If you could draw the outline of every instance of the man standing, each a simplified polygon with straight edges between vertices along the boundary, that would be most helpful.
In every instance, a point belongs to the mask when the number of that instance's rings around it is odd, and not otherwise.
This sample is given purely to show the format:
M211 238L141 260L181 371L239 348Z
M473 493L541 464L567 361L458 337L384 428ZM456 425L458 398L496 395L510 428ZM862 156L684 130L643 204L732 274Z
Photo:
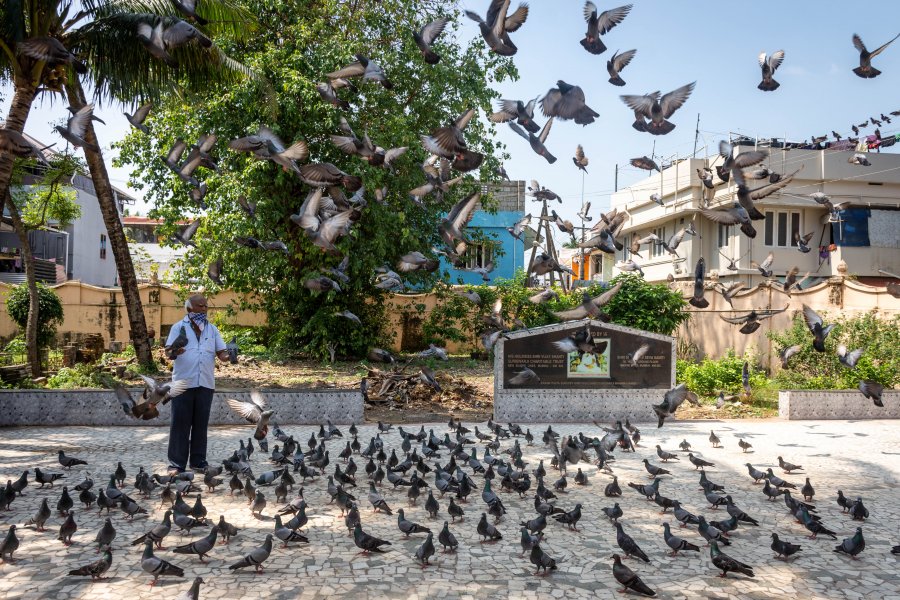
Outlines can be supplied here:
M186 316L171 328L166 344L167 352L176 341L183 328L186 332L187 341L185 345L177 349L173 369L173 380L187 380L190 386L186 391L171 399L172 409L168 450L169 476L185 471L188 465L197 472L206 469L207 433L208 423L214 390L214 362L216 355L223 362L229 359L225 344L218 329L207 320L207 300L202 294L191 295L185 303Z

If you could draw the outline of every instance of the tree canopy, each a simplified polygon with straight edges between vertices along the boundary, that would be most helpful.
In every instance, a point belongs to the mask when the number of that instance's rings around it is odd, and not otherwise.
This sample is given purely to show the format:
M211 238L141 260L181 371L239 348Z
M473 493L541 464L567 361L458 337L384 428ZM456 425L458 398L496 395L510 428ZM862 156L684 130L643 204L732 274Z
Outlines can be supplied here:
M192 94L164 96L147 121L150 135L134 131L121 145L120 162L135 165L131 185L145 189L146 199L154 205L150 215L165 219L164 235L174 234L179 220L192 216L202 221L176 278L180 283L217 289L207 275L208 264L222 260L222 284L235 291L248 293L255 307L267 312L277 344L325 356L332 343L338 354L358 355L384 336L383 293L373 285L375 268L394 265L402 254L416 249L428 255L439 241L437 225L452 203L474 189L473 182L491 180L502 148L491 140L488 120L476 116L464 132L469 147L486 155L484 163L440 201L411 202L407 192L425 182L420 166L427 155L418 136L454 121L464 110L475 107L482 116L497 95L490 84L517 75L510 60L489 53L480 38L465 44L456 39L458 11L446 3L427 0L385 0L381 2L275 0L246 0L244 7L258 18L260 34L241 41L214 40L232 56L260 76ZM342 291L314 292L304 287L304 280L339 264L341 257L324 254L289 217L297 212L310 189L295 173L226 148L228 140L255 133L261 125L270 127L288 145L302 138L309 146L311 162L329 162L364 181L366 205L359 220L337 246L349 259L349 282L340 286ZM219 171L200 168L196 176L208 186L202 211L191 197L190 186L177 178L162 161L178 138L190 144L209 132L220 139L213 152ZM324 101L315 87L326 75L354 61L354 54L368 55L383 67L394 87L390 91L373 82L355 80L356 89L337 90L350 106L344 111ZM364 133L383 148L409 147L390 169L374 167L336 148L329 136L337 133L343 116L360 136ZM453 17L434 49L443 57L437 65L426 65L411 33L447 12ZM248 248L234 243L238 237L283 241L288 252ZM438 275L416 272L405 278L410 285L424 284ZM360 326L334 313L349 309L363 321ZM256 212L252 218L237 203L241 195ZM376 201L374 190L388 188L383 201Z

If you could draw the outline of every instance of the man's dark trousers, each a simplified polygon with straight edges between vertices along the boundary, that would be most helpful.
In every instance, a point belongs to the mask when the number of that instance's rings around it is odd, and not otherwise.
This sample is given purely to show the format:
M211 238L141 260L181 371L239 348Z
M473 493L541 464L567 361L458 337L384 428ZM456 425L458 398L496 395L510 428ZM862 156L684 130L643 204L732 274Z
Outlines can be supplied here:
M189 462L191 468L205 468L207 464L206 456L207 448L207 430L214 390L202 386L189 389L171 400L172 410L168 451L169 468L185 470Z

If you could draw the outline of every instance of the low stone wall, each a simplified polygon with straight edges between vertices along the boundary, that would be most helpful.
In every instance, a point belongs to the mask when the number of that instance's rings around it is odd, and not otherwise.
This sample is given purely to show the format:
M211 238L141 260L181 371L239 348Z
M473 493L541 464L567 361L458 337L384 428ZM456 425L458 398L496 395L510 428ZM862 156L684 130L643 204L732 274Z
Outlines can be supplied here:
M609 423L627 418L632 422L658 422L651 405L661 403L666 390L508 390L504 393L494 397L494 420L498 422L531 423L539 422L544 423L584 423L594 421Z
M125 414L111 390L0 390L0 426L74 426L79 425L102 426L169 426L171 402L165 406L160 405L160 417L149 421L137 420ZM273 389L262 391L271 409L275 411L274 420L282 425L324 425L326 418L337 424L363 423L363 394L358 390L343 390ZM216 390L210 417L210 425L233 425L247 423L233 413L225 402L225 398L249 399L249 390ZM132 394L135 398L141 393L141 389L132 389Z
M900 419L900 391L892 390L884 392L882 399L884 407L875 406L872 400L866 398L857 390L787 390L779 392L779 414L782 419L794 420L859 419Z

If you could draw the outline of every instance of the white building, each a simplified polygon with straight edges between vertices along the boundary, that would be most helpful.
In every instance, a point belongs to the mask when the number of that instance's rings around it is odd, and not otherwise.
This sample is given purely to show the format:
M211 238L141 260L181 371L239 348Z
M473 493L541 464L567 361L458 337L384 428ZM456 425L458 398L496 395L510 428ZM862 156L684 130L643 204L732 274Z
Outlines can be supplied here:
M187 246L162 246L156 229L163 221L142 216L125 216L123 221L135 270L140 281L144 282L151 281L154 272L158 281L169 282L173 280L174 270L174 264L182 258L187 253ZM180 222L182 229L187 227L189 221Z
M80 217L60 231L53 222L48 229L30 232L29 238L36 261L39 279L49 283L57 283L72 279L105 288L118 285L117 270L92 180L86 175L76 174L66 186L75 192L75 202L82 208ZM6 209L0 227L0 280L16 283L24 280L19 253L19 241L13 230ZM126 204L134 204L135 199L124 192L114 187L120 219ZM25 185L37 182L37 176L26 175ZM39 141L29 138L32 143L40 148L46 145ZM53 151L45 150L45 156L53 156Z
M783 277L794 265L800 269L799 280L808 272L813 280L838 274L838 264L845 263L848 273L874 285L885 280L878 270L900 271L900 154L867 153L871 167L848 163L853 151L764 148L770 152L767 161L746 171L750 172L763 166L781 175L799 171L787 187L755 203L766 218L752 223L758 233L752 240L735 226L726 226L707 220L698 211L708 200L710 209L730 208L736 200L734 181L725 183L714 173L715 190L705 188L696 170L721 165L722 157L682 160L612 195L611 207L629 214L620 239L626 247L615 259L632 258L628 248L634 234L643 237L653 233L665 240L694 221L698 236L686 235L677 249L678 257L671 256L662 246L643 246L634 260L641 265L648 281L661 281L672 275L677 279L692 279L696 261L702 256L706 259L707 274L726 281L742 280L750 288L764 279L759 271L751 266L751 260L761 264L770 252L774 254L774 277ZM829 211L808 196L815 192L825 192L834 204L849 202L849 206L829 220ZM799 253L796 237L812 233L809 253ZM751 190L769 183L770 179L747 180ZM755 149L752 140L747 146L738 146L738 152ZM662 206L651 200L651 194L660 194ZM738 270L728 269L732 258Z

